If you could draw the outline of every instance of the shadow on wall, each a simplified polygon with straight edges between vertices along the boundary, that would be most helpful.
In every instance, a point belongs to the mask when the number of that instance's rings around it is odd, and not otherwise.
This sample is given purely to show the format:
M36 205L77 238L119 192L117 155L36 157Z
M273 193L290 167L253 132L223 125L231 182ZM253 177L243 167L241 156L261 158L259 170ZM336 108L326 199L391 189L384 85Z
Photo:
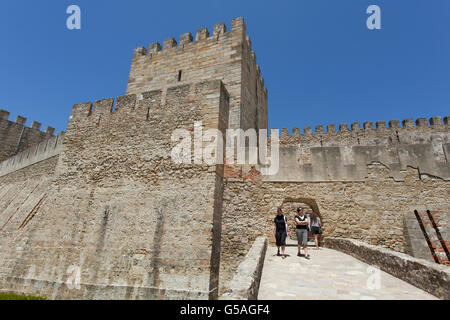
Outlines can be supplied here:
M298 207L303 208L304 212L308 215L310 212L314 212L320 219L323 224L323 220L321 215L317 204L315 200L311 198L287 198L283 200L281 207L283 212L286 217L289 230L289 238L292 240L297 240L296 231L295 216L297 215L297 211L296 211ZM309 239L313 238L311 232L309 232Z

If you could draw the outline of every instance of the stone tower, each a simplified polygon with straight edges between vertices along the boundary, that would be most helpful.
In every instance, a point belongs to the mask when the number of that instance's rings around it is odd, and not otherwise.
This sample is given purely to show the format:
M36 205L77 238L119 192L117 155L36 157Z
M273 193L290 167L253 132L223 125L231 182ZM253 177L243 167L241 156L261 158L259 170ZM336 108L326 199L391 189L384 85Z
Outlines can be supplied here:
M268 125L267 106L267 91L262 77L260 68L256 63L256 56L252 50L250 38L246 34L246 26L243 18L232 19L231 28L228 32L224 23L215 24L212 36L206 28L198 29L194 42L191 33L185 33L180 36L179 44L174 38L165 39L163 47L157 42L150 44L148 51L143 47L135 48L126 94L140 94L146 91L162 89L164 96L168 86L197 82L207 80L222 80L230 96L229 127L246 129L250 128L261 129L267 129Z

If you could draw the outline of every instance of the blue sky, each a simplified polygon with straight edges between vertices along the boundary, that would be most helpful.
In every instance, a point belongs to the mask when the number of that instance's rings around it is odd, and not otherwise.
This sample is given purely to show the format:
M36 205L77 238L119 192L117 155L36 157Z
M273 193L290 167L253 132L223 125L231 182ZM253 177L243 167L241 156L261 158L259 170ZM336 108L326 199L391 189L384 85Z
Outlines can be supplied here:
M172 37L179 39L179 35L206 26L211 32L214 23L225 22L229 28L232 18L243 16L269 93L269 124L270 128L298 127L344 123L439 116L450 115L450 0L410 0L406 1L356 0L237 1L231 0L185 1L155 1L45 0L39 1L3 0L0 5L0 107L11 112L10 120L19 114L28 118L27 125L33 120L55 127L57 131L65 130L72 105L81 102L119 96L125 94L133 48ZM82 12L82 31L71 31L66 28L66 8L71 4L80 5ZM382 30L368 30L366 26L366 8L373 3L381 7L382 14Z

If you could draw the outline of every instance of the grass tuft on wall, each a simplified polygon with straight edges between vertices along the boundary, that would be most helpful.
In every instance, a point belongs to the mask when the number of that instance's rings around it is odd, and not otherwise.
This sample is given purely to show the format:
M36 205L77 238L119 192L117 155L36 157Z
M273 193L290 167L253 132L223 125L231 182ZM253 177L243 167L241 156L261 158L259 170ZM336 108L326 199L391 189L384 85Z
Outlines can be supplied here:
M26 295L22 294L12 293L8 293L0 292L0 300L48 300L48 299L43 297Z

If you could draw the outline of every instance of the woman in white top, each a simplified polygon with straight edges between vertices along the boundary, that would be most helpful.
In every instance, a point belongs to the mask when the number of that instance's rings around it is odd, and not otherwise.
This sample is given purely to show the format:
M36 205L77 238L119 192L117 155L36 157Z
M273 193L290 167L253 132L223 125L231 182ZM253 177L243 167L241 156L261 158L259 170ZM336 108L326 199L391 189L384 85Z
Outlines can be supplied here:
M314 213L314 212L310 213L311 230L314 237L316 246L315 250L319 250L319 239L321 232L321 222L319 217Z

